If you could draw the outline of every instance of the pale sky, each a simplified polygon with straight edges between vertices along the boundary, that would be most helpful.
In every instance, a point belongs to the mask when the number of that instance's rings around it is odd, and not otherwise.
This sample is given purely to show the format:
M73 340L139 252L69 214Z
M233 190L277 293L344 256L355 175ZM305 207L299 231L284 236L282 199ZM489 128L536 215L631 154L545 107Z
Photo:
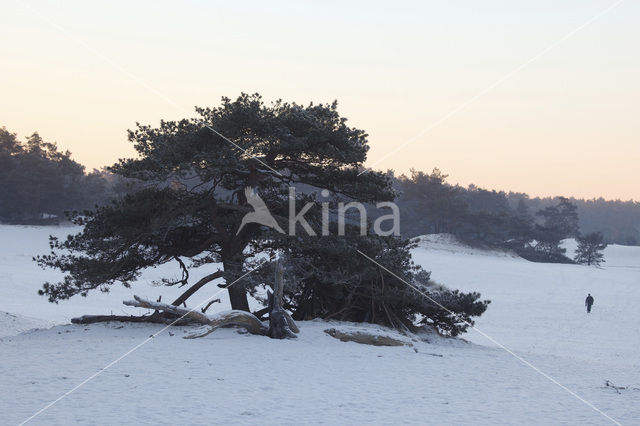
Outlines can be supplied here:
M64 1L0 0L0 125L24 137L34 131L73 153L73 157L91 170L135 154L125 134L136 122L157 125L160 119L194 117L193 106L217 106L221 96L235 97L241 92L260 92L268 101L279 98L300 103L338 101L340 112L356 127L367 130L371 147L368 165L405 174L411 168L428 171L437 166L450 175L449 182L540 195L640 199L640 0L626 0L593 21L599 13L617 3L613 0L376 2L372 1L265 2L201 1Z

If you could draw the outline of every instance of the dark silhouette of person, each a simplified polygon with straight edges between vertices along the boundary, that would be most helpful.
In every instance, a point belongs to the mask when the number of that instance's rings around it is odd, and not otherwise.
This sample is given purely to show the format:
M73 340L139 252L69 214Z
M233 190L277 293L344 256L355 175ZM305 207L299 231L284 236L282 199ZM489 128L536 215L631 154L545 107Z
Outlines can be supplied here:
M594 299L591 295L590 293L589 293L585 301L585 305L587 308L587 313L590 313L592 305L594 304Z

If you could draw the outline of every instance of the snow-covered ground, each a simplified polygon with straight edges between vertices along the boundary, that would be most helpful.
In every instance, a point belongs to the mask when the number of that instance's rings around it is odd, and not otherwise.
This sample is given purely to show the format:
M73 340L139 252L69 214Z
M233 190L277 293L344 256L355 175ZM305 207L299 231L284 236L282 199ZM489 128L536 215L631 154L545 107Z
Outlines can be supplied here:
M0 338L8 336L13 336L29 330L40 328L50 328L56 324L53 322L9 313L0 311Z
M640 247L611 246L605 251L607 263L601 268L531 263L508 254L476 250L461 246L445 236L427 236L414 251L414 259L432 273L433 279L451 288L479 291L493 302L476 327L550 377L545 377L474 330L462 336L471 342L431 337L429 342L413 341L413 347L377 347L341 342L323 333L326 328L347 328L345 324L314 321L300 323L301 332L297 340L279 341L239 333L231 329L219 330L203 339L181 340L186 329L174 328L163 332L31 420L29 424L276 424L583 424L612 424L610 419L587 405L584 400L622 424L640 424L640 389L640 365L638 355L640 344ZM88 313L129 313L137 311L120 303L135 293L153 299L163 293L163 301L176 296L181 290L155 287L150 283L164 274L179 274L174 264L151 270L134 289L116 288L109 294L95 293L53 305L36 293L43 281L57 279L56 272L40 270L31 260L32 255L48 252L47 234L63 235L72 229L0 226L0 311L0 340L0 424L19 424L163 328L159 325L98 324L89 326L68 325L69 318ZM588 291L596 298L593 313L587 316L583 303ZM606 379L627 389L618 391L604 387ZM223 303L211 309L227 309L226 293L219 293ZM51 328L18 333L32 327L48 327L51 323L62 324ZM201 300L218 291L214 284ZM378 327L357 325L378 332Z

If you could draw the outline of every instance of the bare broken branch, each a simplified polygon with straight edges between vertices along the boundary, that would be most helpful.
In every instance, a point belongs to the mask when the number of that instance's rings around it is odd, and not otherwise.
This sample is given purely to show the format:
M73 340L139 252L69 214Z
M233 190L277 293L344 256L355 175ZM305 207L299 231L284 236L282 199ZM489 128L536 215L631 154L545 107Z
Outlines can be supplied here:
M125 305L156 310L173 314L186 318L196 323L210 326L210 329L205 333L186 337L189 338L203 337L221 327L230 326L237 326L246 329L249 333L259 335L265 335L268 329L259 319L252 314L244 311L234 310L223 312L214 316L208 316L201 312L163 303L155 302L144 299L138 296L134 296L134 300L123 302Z

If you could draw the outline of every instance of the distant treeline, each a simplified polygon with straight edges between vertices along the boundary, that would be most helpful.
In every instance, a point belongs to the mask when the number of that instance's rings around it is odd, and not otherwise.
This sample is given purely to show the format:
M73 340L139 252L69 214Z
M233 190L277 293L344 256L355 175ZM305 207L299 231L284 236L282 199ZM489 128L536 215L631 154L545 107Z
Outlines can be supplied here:
M603 233L606 242L627 245L640 245L640 203L632 201L607 201L603 199L587 200L560 197L530 198L527 194L487 190L471 185L467 188L451 185L446 182L447 175L435 168L431 173L412 170L410 175L396 176L390 172L399 193L398 202L401 214L401 232L406 238L429 233L451 233L472 244L515 249L526 257L537 257L541 248L547 243L553 244L554 240L597 232ZM537 252L533 245L538 245Z
M86 174L84 166L71 159L71 153L67 151L63 152L59 150L55 143L45 142L36 132L21 142L15 133L10 132L3 126L0 130L0 222L12 224L56 224L65 221L65 211L90 209L99 204L104 203L126 191L127 184L106 171L94 170Z
M445 175L437 168L430 173L414 171L408 176L389 173L399 194L397 202L401 212L401 231L403 236L410 237L430 233L452 233L471 243L492 246L508 246L527 247L531 240L538 242L573 233L601 232L609 243L640 245L640 203L629 201L584 200L571 198L530 198L527 194L487 190L471 185L467 188L448 184ZM0 131L0 223L35 224L60 223L65 220L65 211L91 209L129 191L136 183L117 178L106 170L86 172L84 166L71 159L71 152L61 152L55 143L45 142L36 132L21 142L16 135L3 127ZM571 224L563 223L564 230L554 230L558 221L569 221L578 220L575 232Z
M608 243L627 245L640 245L640 202L615 200L606 200L602 198L586 200L570 197L570 201L577 206L580 230L584 234L591 232L601 232ZM531 212L537 211L557 203L559 197L529 198L526 194L510 192L506 194L512 209L516 209L521 199Z

